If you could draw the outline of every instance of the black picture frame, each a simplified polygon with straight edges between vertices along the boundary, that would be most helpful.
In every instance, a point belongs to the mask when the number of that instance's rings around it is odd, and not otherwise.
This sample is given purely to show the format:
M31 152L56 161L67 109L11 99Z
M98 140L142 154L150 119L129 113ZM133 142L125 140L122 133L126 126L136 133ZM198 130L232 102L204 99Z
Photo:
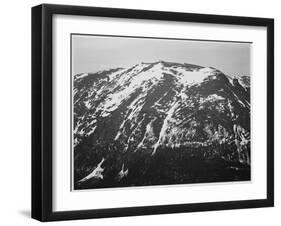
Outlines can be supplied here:
M274 206L274 20L266 18L240 17L234 16L211 15L139 10L74 6L43 4L32 8L32 218L42 221L49 221L113 217L173 213L216 210L241 209L246 208L269 207ZM235 25L260 26L267 28L267 140L267 199L216 202L187 204L173 204L169 205L103 209L65 211L61 212L54 212L52 209L52 202L53 198L52 191L52 125L53 121L52 114L53 109L52 92L53 87L52 70L52 18L54 14L92 16L103 17L137 19L190 22Z

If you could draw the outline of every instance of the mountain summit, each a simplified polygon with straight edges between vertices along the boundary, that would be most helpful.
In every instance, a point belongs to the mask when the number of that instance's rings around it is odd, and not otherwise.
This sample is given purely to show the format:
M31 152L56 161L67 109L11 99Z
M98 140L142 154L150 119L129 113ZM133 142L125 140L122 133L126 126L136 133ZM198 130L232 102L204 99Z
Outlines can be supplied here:
M119 68L91 73L78 74L73 77L73 101L74 109L73 118L74 176L75 188L86 188L128 186L202 182L206 181L225 181L249 179L250 153L250 77L246 76L231 77L214 68L195 65L160 61L153 63L141 63L129 68ZM84 183L80 183L82 179L94 171L98 164L104 169L102 179L93 177ZM195 177L194 171L206 171L203 177ZM211 164L215 172L208 172ZM196 162L198 170L194 167Z

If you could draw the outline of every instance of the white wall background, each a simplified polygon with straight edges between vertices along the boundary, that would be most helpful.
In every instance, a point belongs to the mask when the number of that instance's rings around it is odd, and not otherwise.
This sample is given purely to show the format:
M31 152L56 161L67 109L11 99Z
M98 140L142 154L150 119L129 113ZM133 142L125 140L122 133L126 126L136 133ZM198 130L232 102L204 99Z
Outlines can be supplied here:
M30 0L26 1L15 0L13 1L3 1L1 5L0 22L1 33L0 38L0 86L0 150L0 224L5 226L12 225L38 225L38 222L30 218L30 196L31 140L31 74L31 7L43 1ZM210 1L198 0L174 0L170 1L156 0L98 0L94 1L86 0L63 0L58 1L47 1L47 3L110 7L129 8L152 10L177 11L196 13L202 13L275 18L275 60L276 64L275 71L275 141L275 173L276 191L275 208L269 208L193 213L146 216L91 220L61 222L51 223L57 225L139 225L228 225L258 225L275 224L280 221L281 203L280 191L281 187L281 164L279 164L281 144L281 129L281 109L280 105L281 89L278 89L278 84L281 84L281 67L278 63L281 59L281 46L279 41L281 37L281 18L279 1L275 0L258 1L232 0L214 0Z

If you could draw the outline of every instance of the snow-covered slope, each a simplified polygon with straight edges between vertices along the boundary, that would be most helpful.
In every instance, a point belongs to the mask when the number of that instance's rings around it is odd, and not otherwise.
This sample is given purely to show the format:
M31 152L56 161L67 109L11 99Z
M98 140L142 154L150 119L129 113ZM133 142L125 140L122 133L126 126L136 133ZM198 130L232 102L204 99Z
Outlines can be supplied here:
M104 158L104 165L111 165L111 173L117 173L125 167L131 172L128 166L133 155L142 155L151 156L151 158L163 149L171 151L184 148L201 149L212 148L218 150L224 147L229 146L233 153L223 154L219 151L215 151L212 156L216 155L223 159L249 164L249 157L241 156L242 150L249 150L250 142L250 78L246 76L240 77L230 77L225 75L220 71L211 67L205 67L189 64L182 64L160 61L153 63L140 63L128 69L120 68L89 74L82 74L74 76L74 145L76 180L80 179Z

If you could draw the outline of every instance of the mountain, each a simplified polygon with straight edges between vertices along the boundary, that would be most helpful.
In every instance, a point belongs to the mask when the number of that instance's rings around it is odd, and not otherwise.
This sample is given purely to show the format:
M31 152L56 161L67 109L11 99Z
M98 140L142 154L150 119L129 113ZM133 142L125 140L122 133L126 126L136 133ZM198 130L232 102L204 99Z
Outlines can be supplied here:
M76 74L73 78L73 111L74 183L75 189L109 187L208 182L242 180L250 180L250 76L231 77L214 68L195 65L160 61L152 63L141 63L129 68L119 68L91 73ZM101 169L96 176L97 166Z

